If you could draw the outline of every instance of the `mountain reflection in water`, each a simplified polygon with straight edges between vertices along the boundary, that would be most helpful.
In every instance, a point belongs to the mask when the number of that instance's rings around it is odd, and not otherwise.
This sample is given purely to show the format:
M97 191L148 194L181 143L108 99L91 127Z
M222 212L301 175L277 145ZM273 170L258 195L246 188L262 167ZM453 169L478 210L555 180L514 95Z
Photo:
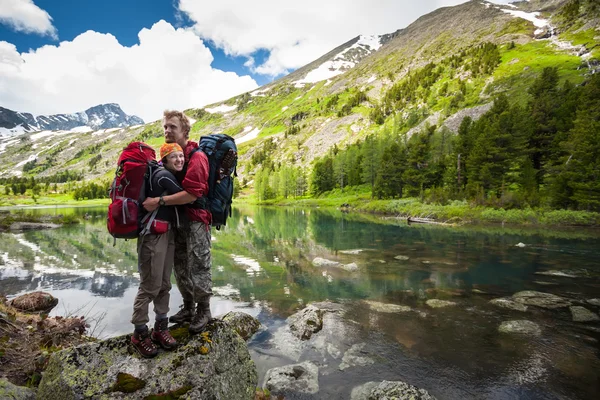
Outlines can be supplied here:
M257 316L265 328L249 342L261 379L269 368L309 360L319 366L319 393L296 398L349 398L352 388L367 381L402 380L425 389L440 399L453 398L596 398L600 387L599 323L573 323L569 309L548 310L529 306L527 313L492 306L488 300L526 290L554 293L598 313L599 307L586 301L600 296L600 237L594 232L467 227L454 229L426 226L408 226L398 221L331 211L282 208L250 207L235 210L225 229L213 232L213 276L215 297L211 305L214 316L235 309ZM35 212L74 213L88 218L80 224L52 230L0 234L0 292L10 297L27 291L46 290L61 300L53 314L104 315L97 331L104 337L129 332L132 305L139 281L134 241L117 240L116 247L105 227L105 208L73 208L30 211ZM290 333L284 319L310 302L337 301L345 308L342 314L326 314L324 329L306 342L297 341ZM543 331L540 337L499 334L498 327L503 320L533 320ZM175 285L171 297L171 310L176 312L182 300ZM431 299L450 301L456 305L437 309L426 304Z

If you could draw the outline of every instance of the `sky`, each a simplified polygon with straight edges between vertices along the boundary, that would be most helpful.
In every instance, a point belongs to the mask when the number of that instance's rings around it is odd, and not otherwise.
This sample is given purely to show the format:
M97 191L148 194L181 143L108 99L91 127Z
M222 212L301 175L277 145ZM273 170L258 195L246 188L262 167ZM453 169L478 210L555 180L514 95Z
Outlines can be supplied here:
M314 60L343 43L361 34L386 34L407 26L419 17L440 7L458 5L466 0L306 0L299 2L283 2L275 0L218 0L0 0L0 107L36 115L79 112L101 103L118 103L126 113L141 116L146 122L160 119L163 109L183 109L211 104L260 87ZM493 0L498 4L509 0Z

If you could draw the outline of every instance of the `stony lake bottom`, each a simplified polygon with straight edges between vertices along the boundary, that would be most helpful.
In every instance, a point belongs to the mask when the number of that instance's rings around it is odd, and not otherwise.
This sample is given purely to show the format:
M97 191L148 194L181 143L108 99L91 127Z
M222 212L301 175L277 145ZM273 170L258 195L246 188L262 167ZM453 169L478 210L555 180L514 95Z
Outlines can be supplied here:
M213 232L213 316L237 309L257 317L264 327L248 343L259 373L259 387L266 372L271 368L309 360L319 367L317 394L288 393L285 399L351 399L352 389L368 381L399 380L427 390L439 399L596 399L600 393L600 323L596 321L579 322L571 308L584 308L596 316L600 310L600 232L576 229L555 231L520 228L410 226L399 220L344 213L334 210L252 207L237 208L225 229ZM10 297L33 290L48 291L61 300L51 315L85 315L90 322L90 332L101 338L129 333L132 306L139 279L134 241L118 240L115 246L105 227L105 208L52 208L27 212L81 215L82 223L51 230L0 233L0 293ZM286 318L313 302L333 302L341 305L343 313L325 315L323 329L304 342L291 335ZM537 329L520 334L501 332L503 322L530 320ZM525 291L558 296L558 303L520 302L519 297ZM171 310L176 312L182 301L175 284L171 293ZM495 298L513 304L528 306L504 307Z

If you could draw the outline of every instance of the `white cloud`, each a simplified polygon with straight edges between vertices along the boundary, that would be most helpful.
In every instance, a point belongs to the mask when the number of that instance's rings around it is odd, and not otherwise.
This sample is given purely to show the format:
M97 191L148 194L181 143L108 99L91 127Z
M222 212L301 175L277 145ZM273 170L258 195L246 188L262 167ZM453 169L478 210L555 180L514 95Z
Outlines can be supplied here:
M0 0L0 23L8 25L16 31L28 33L36 33L42 35L47 35L58 40L56 28L52 25L52 19L48 13L34 4L32 0Z
M365 35L390 33L406 26L422 15L440 7L457 5L467 0L356 0L309 0L290 2L283 2L276 0L258 0L252 1L224 0L212 2L193 0L178 0L178 9L195 22L194 30L203 38L210 40L227 53L238 56L248 56L261 49L266 49L271 52L269 57L262 65L254 65L255 72L274 76L305 65L345 42L361 34Z
M162 19L150 28L139 31L139 44L131 47L122 46L113 35L88 31L78 36L71 42L65 41L56 46L46 45L34 51L19 54L13 44L0 41L0 104L6 108L38 114L63 113L81 111L96 104L112 102L119 103L126 113L138 115L148 122L159 119L164 109L182 109L202 106L254 89L258 86L252 78L211 68L212 54L199 37L190 31L175 28Z

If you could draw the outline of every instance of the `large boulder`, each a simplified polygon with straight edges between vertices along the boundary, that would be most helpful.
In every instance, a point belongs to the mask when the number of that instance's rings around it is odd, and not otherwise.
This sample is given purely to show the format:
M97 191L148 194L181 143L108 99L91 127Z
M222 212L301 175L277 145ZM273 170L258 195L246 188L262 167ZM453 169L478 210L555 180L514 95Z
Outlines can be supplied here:
M437 299L430 299L426 301L426 303L429 307L436 308L441 308L450 306L454 306L458 303L455 302Z
M572 315L573 322L591 322L600 321L600 317L598 315L582 306L571 306L570 311Z
M259 321L255 318L248 314L242 312L232 311L218 318L229 324L244 340L248 340L260 329L261 325Z
M57 305L59 300L48 293L40 291L27 293L12 299L8 304L20 311L30 313L43 312L47 313Z
M302 340L309 340L313 334L320 331L323 326L323 315L326 311L314 305L310 305L289 317L287 321L291 331L295 336Z
M519 303L532 306L549 309L554 309L568 307L571 303L571 301L565 298L552 294L543 292L533 291L522 291L512 295L513 300Z
M302 363L273 368L267 371L265 375L264 383L263 387L274 393L291 392L307 393L312 394L319 392L318 371L318 366L308 361Z
M349 350L345 353L340 364L339 369L343 371L348 368L358 366L365 366L370 365L375 363L374 359L370 357L368 352L364 350L366 343L358 343L351 346Z
M186 328L176 328L171 331L181 345L171 352L160 351L158 356L152 359L143 359L131 350L128 335L118 337L53 353L38 389L38 399L51 400L65 400L89 398L100 399L140 399L155 396L162 398L253 399L258 379L256 369L245 342L230 325L222 321L214 320L207 325L206 331L199 335L190 336Z
M0 399L25 400L36 400L36 395L35 391L29 388L24 387L15 385L8 381L4 379L0 378Z
M536 323L526 320L513 320L511 321L506 321L502 322L498 329L500 333L519 334L537 336L541 335L541 328Z
M427 391L401 381L384 381L380 383L372 382L368 382L358 387L354 388L351 394L351 400L381 400L386 399L393 400L435 400L436 398L428 393Z
M523 312L527 311L528 307L524 304L516 301L510 298L498 298L490 300L490 304L504 308Z

